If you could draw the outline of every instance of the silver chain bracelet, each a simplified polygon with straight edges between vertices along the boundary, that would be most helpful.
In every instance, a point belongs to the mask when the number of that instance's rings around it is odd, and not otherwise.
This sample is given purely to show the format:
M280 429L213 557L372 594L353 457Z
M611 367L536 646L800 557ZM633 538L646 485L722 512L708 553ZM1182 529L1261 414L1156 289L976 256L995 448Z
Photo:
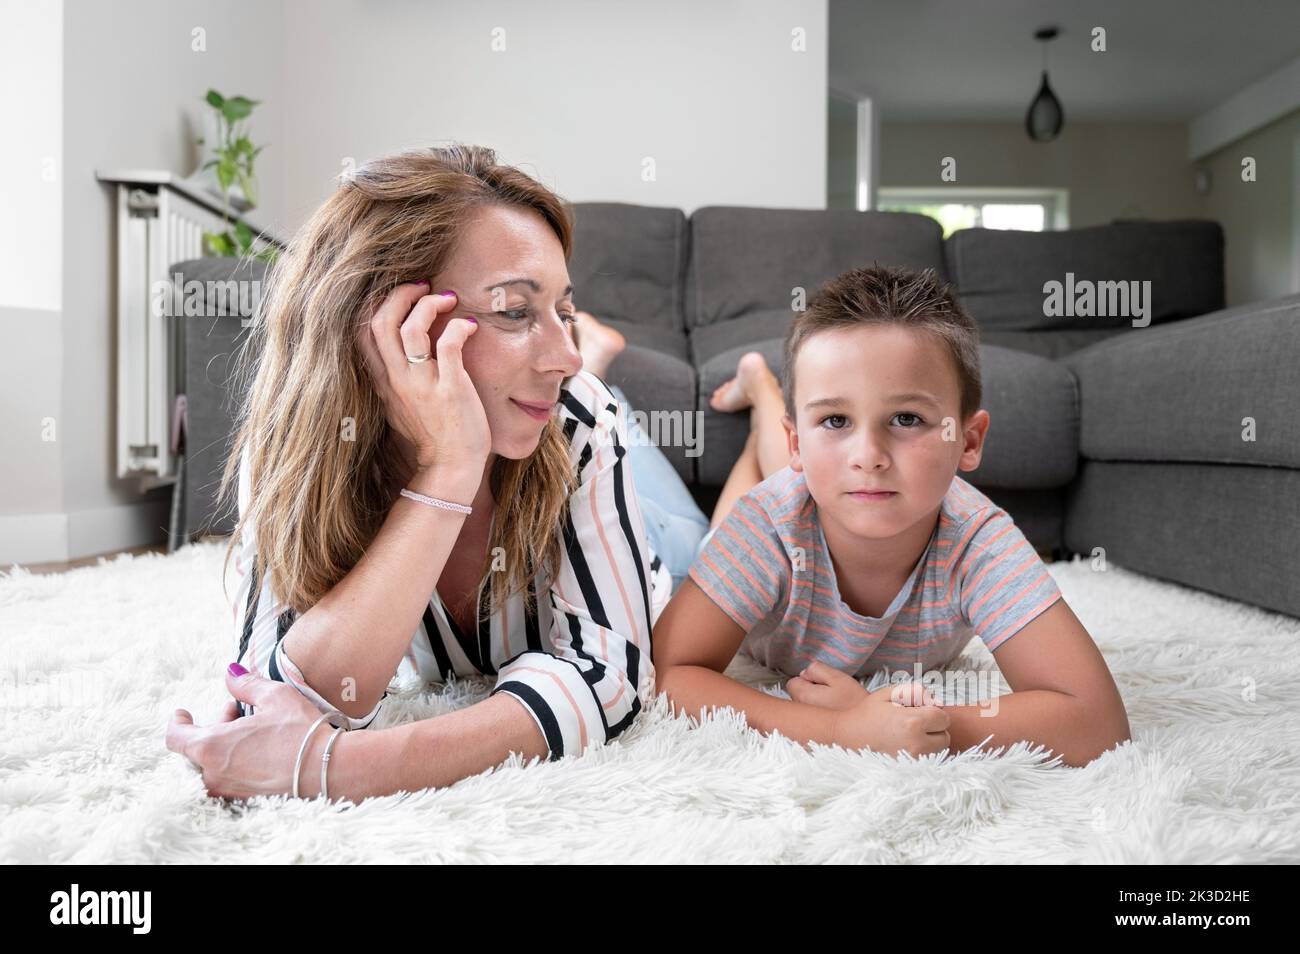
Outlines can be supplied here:
M326 780L327 770L331 755L331 749L339 735L344 731L344 727L337 727L329 739L322 755L321 765L320 786L321 790L320 794L322 798L328 801L328 796Z

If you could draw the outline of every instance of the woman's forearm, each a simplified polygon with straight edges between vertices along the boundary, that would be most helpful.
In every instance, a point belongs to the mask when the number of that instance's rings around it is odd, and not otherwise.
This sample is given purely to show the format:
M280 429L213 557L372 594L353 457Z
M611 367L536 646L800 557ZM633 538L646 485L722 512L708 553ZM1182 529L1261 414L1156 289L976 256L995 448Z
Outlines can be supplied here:
M953 751L962 751L978 745L988 736L992 736L984 748L1006 747L1023 740L1042 745L1061 755L1064 763L1075 767L1085 765L1099 755L1130 737L1126 714L1122 711L1107 718L1100 717L1084 700L1053 690L1027 690L1000 695L988 703L943 707L950 719L949 732Z
M332 747L327 779L330 799L345 797L355 803L367 798L448 785L501 764L513 752L520 752L526 760L550 754L542 733L524 705L508 693L499 693L471 706L435 717L386 729L343 732ZM305 798L318 796L321 756L332 731L326 725L316 730L300 772L300 792Z
M721 673L703 666L679 665L656 671L656 690L666 692L675 711L684 711L698 720L706 709L730 707L743 713L749 726L766 734L776 731L785 737L804 745L813 742L829 745L833 743L833 711L773 696L740 683Z
M344 714L360 719L372 710L381 698L411 640L466 519L464 514L399 497L364 555L343 579L293 624L284 638L284 652L301 672L308 685ZM483 475L459 468L421 471L406 485L417 492L460 503L473 501Z

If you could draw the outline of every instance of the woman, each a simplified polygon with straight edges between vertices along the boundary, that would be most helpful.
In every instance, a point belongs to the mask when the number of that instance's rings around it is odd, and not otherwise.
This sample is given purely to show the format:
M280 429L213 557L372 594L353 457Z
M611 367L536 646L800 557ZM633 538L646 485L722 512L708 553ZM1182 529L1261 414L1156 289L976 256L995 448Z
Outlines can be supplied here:
M360 798L442 785L496 766L513 752L556 759L620 735L654 693L650 627L671 593L671 575L651 550L629 459L654 460L659 450L627 440L627 408L584 363L568 326L576 320L567 268L572 229L562 200L484 148L455 146L383 158L359 169L310 219L275 270L243 360L257 362L220 492L239 474L238 587L234 607L240 659L226 675L233 700L213 726L195 727L187 710L176 710L165 741L200 769L210 794L239 798L270 794ZM497 675L492 695L475 705L416 723L352 733L373 723L394 672L415 673L430 682L477 671ZM673 548L692 556L697 539Z

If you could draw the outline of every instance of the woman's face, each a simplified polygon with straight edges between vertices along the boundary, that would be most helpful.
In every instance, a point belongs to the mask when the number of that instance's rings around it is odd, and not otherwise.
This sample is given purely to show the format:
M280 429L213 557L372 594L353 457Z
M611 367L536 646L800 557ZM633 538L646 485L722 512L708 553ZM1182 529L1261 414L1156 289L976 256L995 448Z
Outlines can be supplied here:
M439 316L430 329L430 339L435 343L451 319L473 314L479 326L463 347L463 362L484 407L492 438L492 452L513 460L526 457L535 451L546 422L556 414L561 383L581 369L583 362L568 329L575 312L570 281L560 240L539 214L519 207L494 205L475 210L443 271L433 278L432 291L452 290L459 296L455 309Z

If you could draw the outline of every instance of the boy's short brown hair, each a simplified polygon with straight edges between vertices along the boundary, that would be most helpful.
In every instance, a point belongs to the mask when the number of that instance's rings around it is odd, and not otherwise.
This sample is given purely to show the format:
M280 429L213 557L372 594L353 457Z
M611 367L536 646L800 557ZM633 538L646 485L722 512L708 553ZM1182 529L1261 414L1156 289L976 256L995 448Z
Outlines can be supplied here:
M845 272L824 284L792 322L785 337L782 382L785 410L792 422L797 420L794 404L795 360L803 343L815 333L837 329L889 324L928 332L936 336L950 352L960 385L962 420L980 408L982 398L978 327L960 305L948 284L941 282L932 268L919 272L904 268L874 264Z

